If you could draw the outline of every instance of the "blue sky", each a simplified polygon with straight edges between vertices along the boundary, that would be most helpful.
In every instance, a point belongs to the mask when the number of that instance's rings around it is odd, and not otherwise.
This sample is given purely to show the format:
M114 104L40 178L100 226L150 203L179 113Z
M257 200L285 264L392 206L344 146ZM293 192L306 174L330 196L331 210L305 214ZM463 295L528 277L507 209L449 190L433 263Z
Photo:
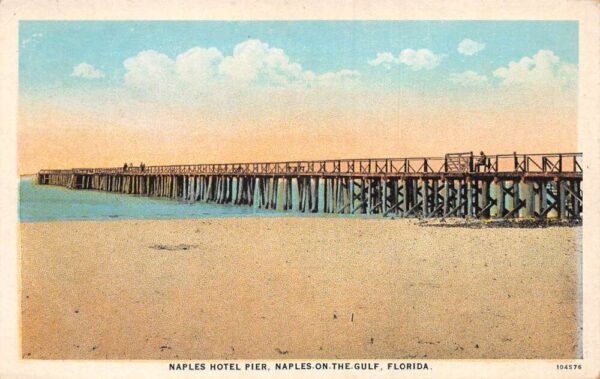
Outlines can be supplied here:
M34 90L79 87L107 87L121 85L125 72L123 61L145 50L154 50L173 58L193 47L215 47L225 55L231 55L234 46L248 39L257 39L273 47L282 49L292 62L300 63L303 69L321 73L344 69L357 70L365 83L382 81L390 85L427 82L432 85L448 77L450 73L471 70L490 76L494 70L511 62L534 55L538 50L550 50L564 62L578 64L578 23L570 21L511 21L501 22L479 21L272 21L234 22L206 21L21 21L20 26L20 83L23 90ZM408 48L413 49L427 49L443 57L436 70L413 71L404 65L394 65L390 68L367 64L380 52L390 52L395 55ZM71 75L74 67L84 61L104 73L103 77L87 81ZM485 44L485 48L472 56L461 55L457 50L458 44L466 38Z

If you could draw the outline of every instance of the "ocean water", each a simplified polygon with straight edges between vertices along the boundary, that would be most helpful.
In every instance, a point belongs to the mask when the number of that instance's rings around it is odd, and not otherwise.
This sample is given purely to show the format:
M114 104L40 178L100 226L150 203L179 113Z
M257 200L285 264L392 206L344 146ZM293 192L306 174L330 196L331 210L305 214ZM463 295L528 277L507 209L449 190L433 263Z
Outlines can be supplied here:
M289 213L244 206L226 205L203 203L187 203L164 199L87 190L70 190L63 187L34 185L32 178L24 178L20 180L19 193L19 219L24 222L62 220L105 220L128 219L165 219L188 218L233 217L258 216L281 216Z
M20 182L19 217L22 222L62 220L99 220L122 219L166 219L262 216L329 217L346 217L381 218L381 215L308 213L290 210L286 211L261 209L257 207L257 198L254 207L197 202L192 203L167 199L90 190L72 190L57 186L35 185L32 178L23 178ZM297 187L293 182L293 203L297 205ZM319 183L320 200L324 195L324 184ZM278 203L283 204L283 191L280 191ZM507 194L506 203L510 208L510 198ZM492 207L491 212L494 217L497 208ZM491 196L495 197L495 188L492 187ZM319 207L322 212L323 202L321 199ZM550 217L555 216L556 211L552 211ZM525 208L519 212L524 216Z

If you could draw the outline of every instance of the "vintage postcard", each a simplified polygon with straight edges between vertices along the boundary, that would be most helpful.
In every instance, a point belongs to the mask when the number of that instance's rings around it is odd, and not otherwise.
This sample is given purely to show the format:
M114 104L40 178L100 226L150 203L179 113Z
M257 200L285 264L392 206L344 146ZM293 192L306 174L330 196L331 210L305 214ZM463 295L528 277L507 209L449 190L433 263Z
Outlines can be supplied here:
M2 223L5 231L2 326L7 333L0 369L1 378L241 376L382 377L598 377L598 200L595 194L598 183L599 6L591 1L551 1L541 4L495 2L417 5L407 2L372 5L365 3L240 4L143 2L109 3L101 10L95 2L0 3L3 31L3 130L7 155Z

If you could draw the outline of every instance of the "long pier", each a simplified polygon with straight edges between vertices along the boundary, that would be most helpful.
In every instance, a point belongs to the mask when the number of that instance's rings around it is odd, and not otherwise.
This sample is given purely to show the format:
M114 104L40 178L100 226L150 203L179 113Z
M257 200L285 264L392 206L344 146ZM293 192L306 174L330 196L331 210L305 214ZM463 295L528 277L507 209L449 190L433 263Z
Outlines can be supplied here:
M156 197L163 197L186 202L204 202L255 207L274 210L337 214L363 214L401 217L530 218L544 218L581 219L583 212L583 195L581 187L583 176L582 153L521 154L477 155L467 152L447 154L441 157L358 159L248 163L179 165L115 168L75 168L68 170L41 170L37 175L37 183L41 185L55 185L78 190L93 190Z

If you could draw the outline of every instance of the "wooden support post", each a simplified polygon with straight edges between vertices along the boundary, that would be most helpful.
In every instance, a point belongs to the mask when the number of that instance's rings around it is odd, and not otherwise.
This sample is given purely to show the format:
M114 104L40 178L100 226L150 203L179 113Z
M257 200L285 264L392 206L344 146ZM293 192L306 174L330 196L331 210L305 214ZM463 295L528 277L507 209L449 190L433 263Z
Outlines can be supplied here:
M429 216L429 190L428 181L427 179L423 179L420 181L421 185L421 192L422 192L421 196L423 204L422 205L422 214L424 218L430 217Z
M177 176L173 176L173 191L172 198L177 198L177 196L179 189L178 183Z
M235 179L235 187L233 181L233 177L231 184L231 197L235 196L234 198L234 203L238 205L244 205L248 204L249 199L248 198L248 192L247 188L249 184L248 181L250 180L244 176L237 176ZM235 188L235 195L233 194Z
M324 189L323 188L324 193L323 202L323 211L324 213L328 213L332 210L330 210L331 204L330 200L331 194L330 195L331 190L330 189L331 179L326 177L322 180L324 181L323 185Z
M306 180L306 191L305 201L307 202L306 207L307 211L310 212L312 211L313 197L313 184L312 186L313 181L312 177L307 177Z
M249 176L250 184L249 189L250 197L250 201L249 205L252 207L254 207L255 201L256 191L255 193L257 178L253 176L251 176L250 178ZM293 178L290 178L290 182L292 179Z
M464 179L460 181L461 185L460 184L461 189L460 200L463 205L460 208L460 215L461 217L465 217L467 216L469 211L468 208L468 199L469 195L468 190L468 179Z
M513 192L512 201L512 209L513 211L519 207L520 193L520 184L518 179L516 179L512 181L512 188ZM518 211L514 211L516 212L513 212L513 217L518 217Z
M419 184L418 179L413 179L411 180L412 190L412 199L411 208L414 208L415 214L422 213L423 205L421 201L421 209L420 211L418 206L419 202Z
M546 210L548 206L547 191L547 184L549 184L545 181L541 181L540 184L540 195L539 212L540 216L542 216L547 217L547 213Z
M351 200L349 188L351 180L351 178L345 177L342 180L341 188L342 204L343 204L341 209L340 209L339 213L346 214L350 212L351 202Z
M334 177L333 186L333 193L334 197L333 202L334 202L333 206L332 213L341 213L343 210L344 205L343 202L343 192L342 188L343 184L343 178L339 177L335 178Z
M402 194L402 204L400 208L401 212L400 212L399 216L404 217L406 217L409 208L408 187L408 181L405 177L403 180L402 178L402 186L401 190Z
M450 179L446 178L444 180L444 189L443 208L443 215L447 214L449 209L450 191Z
M572 181L574 195L573 193L572 197L573 211L573 216L575 219L579 219L581 215L581 206L580 199L582 200L580 188L580 183L577 179Z
M466 178L466 185L467 209L466 216L468 217L472 217L473 215L473 187L472 182L470 178Z
M500 218L504 217L505 209L505 193L503 181L499 178L496 182L496 192L497 210L496 218Z
M287 197L288 195L288 210L293 210L294 206L293 201L293 178L289 177L288 180Z
M305 209L304 205L305 199L304 200L305 195L305 177L298 177L297 181L298 187L298 195L299 211L304 213Z
M335 193L336 197L334 213L344 213L346 204L345 199L345 180L348 178L340 177L335 180L336 189Z
M367 214L372 214L372 206L373 204L372 199L373 195L372 190L373 185L371 177L366 179L367 187L367 199L366 197L367 203Z
M396 178L393 181L393 191L392 189L393 197L393 203L396 204L396 207L393 214L398 215L400 211L400 203L401 201L400 196L401 198L400 191L400 179Z
M318 211L319 199L319 177L317 176L315 177L314 178L314 187L313 194L314 198L313 203L313 207L311 208L311 212L315 213Z
M526 182L527 188L527 194L526 207L527 217L531 218L535 216L535 183L530 180Z
M481 213L481 217L488 218L490 215L490 207L488 207L490 200L489 186L489 182L488 180L484 180L480 182L481 184L481 193L479 199L479 208Z
M564 180L559 180L558 182L559 194L559 216L562 220L567 218L566 203L567 198L566 193L566 181Z
M273 202L273 198L275 190L275 186L274 179L273 177L266 177L267 198L266 208L269 209L274 209Z
M273 209L278 209L279 199L279 184L280 178L278 177L274 177L273 179L274 183L273 202Z
M367 213L366 198L366 194L365 179L361 177L360 182L360 190L359 197L361 212L363 214Z
M381 184L383 188L382 205L382 214L385 216L388 208L388 179L385 177L381 179Z
M433 208L436 212L430 216L435 217L439 214L440 204L440 198L439 191L440 193L439 183L439 179L435 178L437 179L433 179Z

